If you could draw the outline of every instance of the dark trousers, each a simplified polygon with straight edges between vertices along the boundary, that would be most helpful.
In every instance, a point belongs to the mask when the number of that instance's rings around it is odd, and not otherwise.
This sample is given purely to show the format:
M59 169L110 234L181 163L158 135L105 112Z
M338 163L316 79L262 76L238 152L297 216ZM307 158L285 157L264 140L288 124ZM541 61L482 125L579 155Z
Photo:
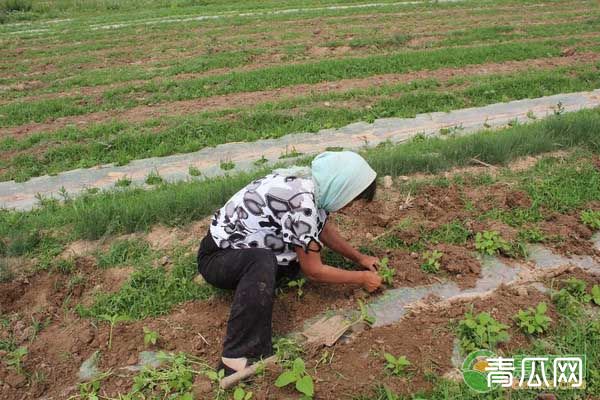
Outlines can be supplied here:
M299 272L298 264L287 267L283 266L278 267L276 258L272 250L255 248L245 249L220 249L209 234L202 240L198 253L198 271L208 283L219 288L235 290L222 352L223 357L232 358L246 357L256 359L272 355L272 311L276 285L278 281L285 277L292 278Z

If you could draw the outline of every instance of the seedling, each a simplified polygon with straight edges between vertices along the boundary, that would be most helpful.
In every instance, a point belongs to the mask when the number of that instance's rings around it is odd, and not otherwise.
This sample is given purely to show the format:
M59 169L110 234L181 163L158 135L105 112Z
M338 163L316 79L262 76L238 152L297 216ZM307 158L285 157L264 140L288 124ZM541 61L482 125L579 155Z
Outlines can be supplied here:
M243 388L239 387L237 388L236 388L233 394L233 399L236 400L249 400L253 397L253 393L251 392L246 392Z
M367 325L372 326L376 321L375 317L371 316L368 312L366 305L359 299L358 301L360 312L359 321L364 321Z
M553 108L554 115L558 115L557 116L562 114L566 111L562 102L558 102L556 106L554 107Z
M275 341L273 345L278 362L281 365L290 365L293 359L300 357L302 349L295 340L283 337Z
M300 156L304 154L302 153L297 151L295 147L293 145L290 151L286 145L286 148L285 153L284 153L279 157L280 159L291 158L299 157Z
M534 112L531 110L529 110L526 115L528 119L535 120L538 118L536 117Z
M277 379L274 386L281 388L293 383L295 383L295 387L297 391L303 394L305 398L311 399L314 395L314 385L312 377L308 374L307 374L304 361L300 358L296 358L293 363L290 369L285 370Z
M384 357L386 361L385 369L390 371L394 376L400 376L404 374L406 367L410 366L411 362L404 356L396 357L389 353L384 353Z
M379 264L379 268L378 272L384 283L390 286L394 285L393 284L393 281L396 271L394 268L391 268L387 265L389 264L389 260L386 256L380 260Z
M297 288L297 295L300 299L303 295L303 287L306 282L306 279L302 278L300 278L296 280L289 281L287 285L290 288Z
M108 342L108 349L111 350L112 348L113 327L119 322L125 321L129 319L125 316L119 315L111 315L103 314L98 317L101 319L107 321L110 325L109 337Z
M6 356L6 364L10 367L14 369L17 374L22 374L23 370L22 363L24 358L28 353L27 347L22 346L10 352Z
M581 303L566 289L564 288L559 291L552 294L552 301L555 303L556 307L560 313L569 316L573 316L575 317L581 315L582 310L581 307Z
M510 337L507 331L508 326L500 323L496 320L487 312L483 312L475 316L471 312L467 312L464 319L459 322L458 332L461 348L465 354L475 350L484 349L494 350L498 343L507 341Z
M532 334L540 334L545 332L548 328L551 321L551 318L546 315L547 307L546 303L541 302L535 308L529 308L525 311L520 309L514 317L518 325L525 333Z
M263 155L262 154L261 158L255 161L254 160L254 165L259 167L267 163L268 163L268 159Z
M152 345L156 345L157 342L159 338L159 336L158 332L150 330L149 328L145 327L143 327L144 337L144 344L147 346L151 344Z
M421 266L422 270L428 273L438 273L441 265L440 261L443 256L443 253L437 250L427 251L423 254L423 263Z
M581 213L580 218L583 223L590 228L595 230L599 230L600 228L600 211L586 210Z
M127 178L128 177L124 177L115 182L115 186L118 187L128 187L130 186L132 182L131 179Z
M475 246L477 250L484 254L495 255L500 252L510 252L510 245L502 238L498 232L494 231L485 231L483 232L477 232L475 239Z

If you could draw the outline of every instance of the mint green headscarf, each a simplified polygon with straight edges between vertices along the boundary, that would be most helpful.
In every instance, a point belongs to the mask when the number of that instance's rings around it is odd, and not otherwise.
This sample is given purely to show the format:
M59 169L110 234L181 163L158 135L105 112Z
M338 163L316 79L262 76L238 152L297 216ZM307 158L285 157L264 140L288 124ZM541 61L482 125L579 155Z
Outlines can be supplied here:
M331 212L335 212L347 205L366 189L376 178L376 173L362 157L356 153L348 151L340 152L325 152L318 155L312 162L311 168L294 166L287 168L277 169L273 172L285 176L293 176L312 179L315 184L315 195L318 208Z

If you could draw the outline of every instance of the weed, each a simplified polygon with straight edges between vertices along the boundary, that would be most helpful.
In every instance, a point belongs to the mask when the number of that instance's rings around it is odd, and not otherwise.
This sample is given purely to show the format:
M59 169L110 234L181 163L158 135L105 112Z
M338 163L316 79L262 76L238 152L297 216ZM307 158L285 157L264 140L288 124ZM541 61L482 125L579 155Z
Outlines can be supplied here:
M404 374L406 367L410 366L411 362L404 356L395 357L395 356L391 354L386 352L384 356L386 362L385 369L390 371L394 376L400 376Z
M359 321L364 321L367 325L372 326L376 321L375 317L369 314L368 310L365 304L359 299L358 301L360 314L359 317Z
M566 288L560 290L552 293L551 297L556 306L557 310L562 314L566 316L573 317L579 317L582 313L582 303L575 298Z
M546 241L549 239L545 235L539 228L534 227L532 228L528 228L520 230L518 234L518 240L523 241L529 243L541 243Z
M565 110L564 106L562 102L558 102L556 106L554 107L553 108L554 115L558 116L562 115L565 111Z
M297 279L289 281L287 285L290 288L297 288L297 295L300 299L303 295L303 287L306 282L306 279L302 278Z
M227 171L231 170L235 168L235 164L234 162L230 160L231 161L221 161L220 164L220 168L225 171Z
M455 244L465 244L472 234L470 230L464 225L464 223L458 220L455 220L451 222L443 225L432 231L422 234L423 240L428 241L434 244L442 243Z
M532 120L536 120L538 118L534 115L536 114L531 110L529 110L526 115L528 119Z
M121 178L115 182L115 186L118 187L123 188L131 186L132 180L126 177L122 177L124 178Z
M290 151L286 145L286 148L285 153L282 154L279 158L279 159L294 158L301 156L303 153L297 151L295 147L293 145Z
M90 381L81 383L78 385L79 393L79 399L84 400L96 400L100 399L98 394L100 390L101 384L102 381L111 375L111 372L105 372L96 377Z
M587 283L580 279L574 278L570 278L564 281L564 289L568 292L578 301L582 303L587 303L591 300L591 296L586 292Z
M552 319L546 315L547 307L546 303L541 302L535 308L529 308L525 311L520 309L514 318L517 324L525 333L532 334L540 334L546 332Z
M426 272L435 274L439 272L441 266L440 261L443 256L443 253L437 250L427 251L423 254L422 259L423 257L423 262L421 265L421 269Z
M293 362L291 368L288 369L281 373L275 382L275 386L281 388L293 383L295 383L296 390L307 398L312 398L314 395L314 385L312 377L306 372L305 363L301 358L296 358Z
M254 160L254 165L258 167L261 167L268 163L268 159L263 155L262 154L261 158L255 161Z
M508 242L503 239L498 232L494 231L485 231L483 232L478 232L475 237L475 246L477 250L484 254L491 255L495 255L501 252L510 252L511 248Z
M150 329L146 327L143 327L144 339L144 343L146 346L151 345L156 345L159 339L159 333Z
M292 360L300 357L302 353L302 348L295 340L288 338L283 337L276 340L273 345L274 350L277 357L278 363L282 365L291 365Z
M586 210L582 212L581 211L580 217L581 221L587 226L592 229L596 230L600 230L600 211Z
M468 353L475 350L484 349L494 350L498 343L507 341L510 337L507 331L508 326L500 323L493 318L488 312L482 312L475 316L471 312L467 312L463 320L459 321L458 332L458 336L460 340L460 345L463 352Z
M17 374L23 374L23 360L28 353L28 348L23 346L9 352L5 357L5 362L7 366L15 370Z
M386 256L380 260L379 265L378 273L382 279L384 283L388 285L392 287L394 278L396 271L393 267L388 267L389 260Z
M146 185L158 185L164 183L164 179L160 176L157 170L154 170L150 172L145 181Z
M202 175L202 172L197 167L190 165L188 169L188 173L189 175L194 177L198 177Z
M136 239L125 239L123 240L118 240L112 243L109 249L106 253L102 253L97 256L97 262L99 267L103 268L107 268L126 265L134 265L142 260L152 252L147 241Z

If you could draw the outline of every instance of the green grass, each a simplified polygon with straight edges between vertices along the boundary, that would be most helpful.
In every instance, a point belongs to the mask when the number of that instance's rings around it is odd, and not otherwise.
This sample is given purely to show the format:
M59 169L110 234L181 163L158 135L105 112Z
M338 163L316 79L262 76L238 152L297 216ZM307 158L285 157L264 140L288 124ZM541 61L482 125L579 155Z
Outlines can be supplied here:
M100 318L104 315L124 317L128 319L143 319L147 317L156 316L168 313L174 305L191 300L204 300L211 296L214 291L210 285L199 285L191 281L197 272L195 257L189 254L187 256L182 248L173 253L173 267L170 272L165 269L147 264L140 266L118 292L101 294L97 296L93 304L89 307L80 305L76 308L81 316L95 318Z
M28 212L0 211L0 236L5 244L6 252L11 255L32 254L44 249L54 252L58 251L65 240L96 239L107 235L145 230L158 223L171 226L185 224L211 214L220 207L237 191L252 179L264 174L265 170L202 181L184 182L160 185L156 189L145 191L138 188L127 188L95 194L89 193L60 205L55 201L47 201L41 208ZM457 166L470 165L472 157L477 156L480 160L494 164L504 164L522 156L539 154L559 149L580 147L596 153L600 151L596 133L600 130L600 110L590 110L555 117L529 125L510 128L496 132L482 132L467 136L416 140L395 146L389 145L366 151L364 155L380 175L404 175L417 172L437 172ZM576 158L564 162L544 161L522 180L535 204L558 210L565 210L583 206L586 201L598 200L600 174L589 162L578 164ZM448 237L454 241L463 240L465 233L459 226L451 225L433 237Z
M376 89L358 90L343 94L320 95L257 106L248 110L228 110L162 120L153 120L140 124L128 124L120 122L111 122L92 126L82 130L75 127L69 127L50 134L42 133L33 135L21 140L10 138L0 140L0 151L20 151L9 159L0 163L7 170L0 174L0 179L22 181L34 176L117 161L122 164L135 159L195 151L205 147L233 141L251 141L263 138L276 138L292 132L313 131L323 128L338 127L355 121L389 117L411 117L419 113L485 105L495 102L574 91L591 89L600 85L600 76L595 65L554 71L533 71L524 73L474 78L467 88L456 87L450 82L443 85L430 79ZM335 107L335 101L364 101L368 104L378 98L370 109L362 106ZM298 108L304 110L301 119L288 111ZM29 149L44 148L37 156L31 154ZM324 100L331 101L334 107L319 106Z
M126 265L136 265L141 261L151 254L151 250L149 244L145 241L141 239L126 239L113 242L107 252L98 254L97 259L97 265L102 268L107 268Z

